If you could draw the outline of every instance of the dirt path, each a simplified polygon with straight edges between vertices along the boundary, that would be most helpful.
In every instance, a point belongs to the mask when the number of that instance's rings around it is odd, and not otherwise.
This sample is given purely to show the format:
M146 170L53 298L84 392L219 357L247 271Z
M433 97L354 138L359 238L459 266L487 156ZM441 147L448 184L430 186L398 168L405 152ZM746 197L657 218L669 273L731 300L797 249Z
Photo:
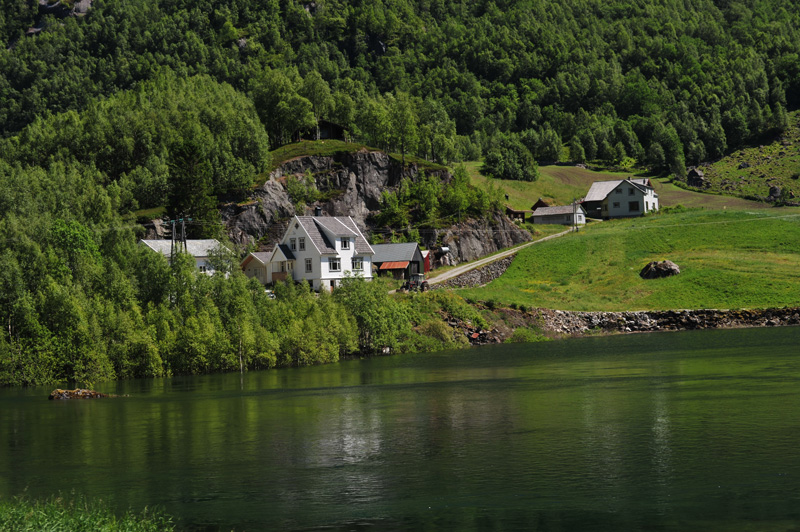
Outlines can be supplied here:
M522 249L538 243L566 235L573 230L569 229L562 232L548 236L532 242L528 242L506 250L491 256L464 264L458 266L438 276L428 279L429 285L437 284L453 278L484 265L514 254Z

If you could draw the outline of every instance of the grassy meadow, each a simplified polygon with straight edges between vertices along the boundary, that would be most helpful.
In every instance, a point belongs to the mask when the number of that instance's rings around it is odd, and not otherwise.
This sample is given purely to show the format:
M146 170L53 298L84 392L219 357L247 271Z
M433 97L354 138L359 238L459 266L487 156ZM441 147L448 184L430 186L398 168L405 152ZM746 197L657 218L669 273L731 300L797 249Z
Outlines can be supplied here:
M464 164L475 186L485 187L489 179L510 197L505 203L515 209L528 210L540 197L553 205L566 205L574 199L579 199L585 196L594 181L650 177L662 207L681 205L692 208L699 207L710 209L771 209L772 205L765 202L753 201L731 196L703 193L678 187L673 184L669 178L656 178L643 173L596 171L573 166L553 165L539 167L540 178L533 182L503 180L488 178L480 172L482 162L472 161Z
M719 211L697 210L591 224L580 232L522 250L504 275L484 287L460 290L458 295L478 301L492 301L498 304L573 310L619 311L626 310L721 308L758 308L800 305L800 208L766 211ZM681 267L681 275L665 279L645 280L637 275L649 261L670 259Z

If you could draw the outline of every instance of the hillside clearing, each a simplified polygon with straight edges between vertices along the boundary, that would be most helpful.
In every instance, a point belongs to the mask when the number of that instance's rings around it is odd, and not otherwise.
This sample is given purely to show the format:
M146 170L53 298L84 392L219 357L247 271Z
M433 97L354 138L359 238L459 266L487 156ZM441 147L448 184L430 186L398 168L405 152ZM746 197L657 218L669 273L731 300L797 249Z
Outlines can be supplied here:
M579 233L522 250L505 274L485 287L463 290L458 293L466 298L482 301L569 310L593 310L602 311L716 308L758 308L800 304L800 210L781 210L781 215L759 211L697 211L607 222L591 225ZM648 261L670 259L680 266L682 274L667 279L643 280L637 274Z
M481 163L476 161L464 163L474 185L485 187L490 180L510 197L505 203L515 209L528 210L540 197L554 205L564 205L570 203L575 198L579 199L584 197L594 181L622 179L633 177L646 177L645 174L602 172L572 166L554 165L539 167L540 176L538 180L533 182L502 180L488 178L480 173ZM688 207L700 207L708 209L773 209L772 205L765 202L748 200L737 197L703 193L682 188L673 184L669 178L650 178L659 197L661 207L681 205Z

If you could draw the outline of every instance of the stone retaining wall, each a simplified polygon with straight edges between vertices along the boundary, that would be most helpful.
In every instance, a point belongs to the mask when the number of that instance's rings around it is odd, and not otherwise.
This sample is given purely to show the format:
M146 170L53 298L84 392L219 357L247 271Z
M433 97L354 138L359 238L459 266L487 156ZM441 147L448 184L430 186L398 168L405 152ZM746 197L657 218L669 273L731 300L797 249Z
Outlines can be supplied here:
M800 308L796 307L753 310L715 310L711 309L695 310L648 311L626 312L583 312L537 309L532 312L538 325L544 330L551 333L571 335L582 335L593 331L608 332L638 332L719 328L758 327L800 325Z
M512 255L467 272L461 275L438 284L432 286L432 288L463 288L483 285L497 278L505 272L513 260L514 255Z

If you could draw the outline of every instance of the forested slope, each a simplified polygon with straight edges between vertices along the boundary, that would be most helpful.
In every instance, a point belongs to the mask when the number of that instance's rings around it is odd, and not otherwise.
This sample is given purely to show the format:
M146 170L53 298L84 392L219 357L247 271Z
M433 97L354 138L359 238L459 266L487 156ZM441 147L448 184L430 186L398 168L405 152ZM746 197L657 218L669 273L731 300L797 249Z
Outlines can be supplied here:
M574 158L619 160L627 156L650 165L672 169L716 157L753 138L785 126L786 108L800 104L800 13L791 0L718 1L676 0L609 3L601 0L533 1L478 1L400 0L371 2L328 0L304 3L291 0L224 0L210 4L178 0L96 0L86 18L45 19L45 32L16 41L35 18L31 0L14 0L0 17L0 46L15 45L0 54L0 127L4 135L15 134L45 111L84 110L94 100L153 78L166 66L182 77L199 74L230 85L252 98L274 145L315 117L327 117L346 126L353 135L377 147L407 145L410 151L444 160L474 155L476 149L489 150L501 133L518 134L537 160L554 156L559 143L573 147ZM391 111L407 93L412 96L411 111L420 124L405 140L392 124Z
M786 111L800 105L800 15L792 1L641 0L614 4L599 0L493 2L460 0L293 1L95 0L85 17L39 16L35 0L8 0L0 12L0 384L30 384L69 380L85 383L109 378L191 373L324 362L346 353L445 347L455 341L440 321L439 308L477 321L456 299L396 301L362 282L320 299L287 287L274 301L240 275L200 277L185 260L167 261L135 245L141 230L130 214L141 208L166 206L168 214L193 216L195 237L220 233L217 203L222 196L236 196L261 179L270 162L269 151L324 118L343 125L351 138L368 145L443 162L484 157L495 175L534 179L536 161L560 159L568 145L570 159L634 163L682 176L685 164L710 159L786 127ZM221 267L233 268L237 259L219 257ZM403 207L403 190L387 195ZM43 30L23 35L32 25Z

